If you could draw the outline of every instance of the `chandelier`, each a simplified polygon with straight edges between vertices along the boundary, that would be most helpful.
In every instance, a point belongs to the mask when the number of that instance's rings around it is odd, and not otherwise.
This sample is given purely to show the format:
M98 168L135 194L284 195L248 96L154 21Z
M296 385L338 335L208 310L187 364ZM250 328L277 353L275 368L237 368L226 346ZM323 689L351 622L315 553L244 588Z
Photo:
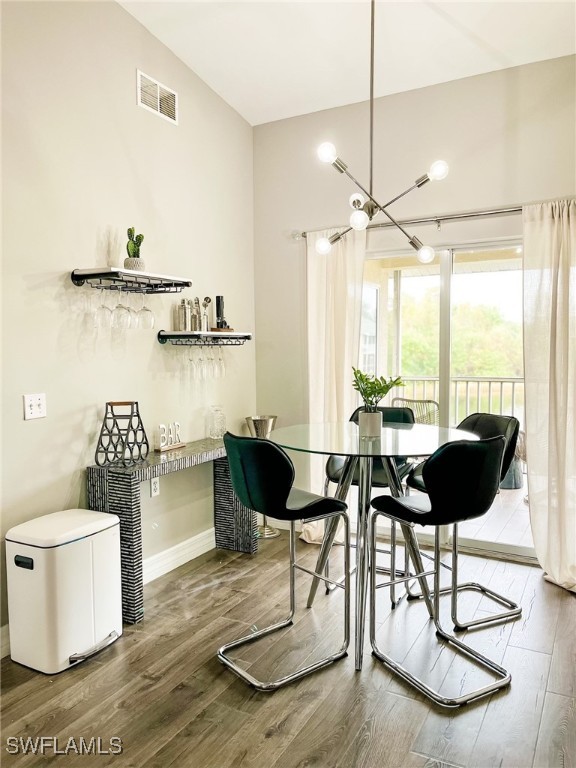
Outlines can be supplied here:
M387 208L413 190L421 187L430 181L439 181L445 178L449 172L448 164L442 160L433 161L428 172L421 176L407 189L382 205L374 198L372 185L373 169L373 134L374 112L374 34L375 0L371 0L370 84L370 156L369 161L370 175L368 190L350 173L346 164L337 154L334 144L325 141L318 148L317 153L320 161L331 164L340 174L344 174L354 183L361 193L355 192L350 196L349 201L352 211L348 227L328 238L318 238L315 246L318 253L327 254L331 251L332 245L340 240L351 230L364 230L376 215L381 212L404 234L410 244L417 252L418 261L429 264L434 258L434 250L431 246L425 245L415 236L411 236L389 212Z

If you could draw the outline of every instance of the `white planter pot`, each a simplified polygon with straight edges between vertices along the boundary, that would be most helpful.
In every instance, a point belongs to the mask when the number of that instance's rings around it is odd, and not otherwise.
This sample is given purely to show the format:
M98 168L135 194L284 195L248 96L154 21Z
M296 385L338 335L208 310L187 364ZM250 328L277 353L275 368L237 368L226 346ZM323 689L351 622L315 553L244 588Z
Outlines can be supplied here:
M358 418L359 434L362 439L369 439L380 438L382 427L382 413L379 411L373 412L359 411Z
M138 258L127 257L124 261L124 268L126 269L138 271L145 271L145 264L144 259Z

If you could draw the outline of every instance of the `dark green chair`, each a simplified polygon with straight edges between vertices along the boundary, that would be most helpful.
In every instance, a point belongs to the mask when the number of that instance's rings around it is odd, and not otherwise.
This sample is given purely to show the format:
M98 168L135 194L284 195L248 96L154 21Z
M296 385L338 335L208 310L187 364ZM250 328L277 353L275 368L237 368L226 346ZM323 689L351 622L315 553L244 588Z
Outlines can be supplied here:
M440 447L424 464L423 477L429 494L396 498L388 495L378 496L372 500L373 510L370 515L371 558L376 558L376 524L379 515L384 515L400 524L415 574L404 576L403 581L417 578L430 616L434 623L438 639L447 643L495 676L495 680L469 692L450 696L440 693L384 652L377 644L376 589L390 586L389 582L377 584L376 569L371 570L370 593L370 635L373 652L389 669L436 703L448 707L457 707L492 693L508 685L511 680L510 674L503 668L444 630L440 622L440 582L441 558L439 533L442 526L453 524L454 528L454 541L457 541L457 527L459 522L481 516L490 508L498 491L502 460L506 444L504 436L498 436L486 440L450 442ZM414 529L415 525L432 526L435 532L434 558L431 571L425 571ZM454 600L460 587L457 582L457 569L454 561L450 591ZM425 577L430 575L434 577L432 595ZM453 552L453 560L457 560L457 544ZM467 677L463 671L462 682Z
M289 584L290 594L290 609L287 618L279 622L251 633L221 647L217 654L220 661L247 683L262 691L272 691L325 667L346 656L350 634L350 549L349 522L346 503L337 499L324 497L293 487L295 471L291 460L281 447L266 439L236 436L228 432L223 437L229 464L232 486L235 494L244 506L268 517L289 522L290 570ZM262 681L252 675L229 656L230 651L292 625L295 612L295 570L303 571L326 582L335 584L344 590L344 636L342 645L333 653L276 680ZM295 521L300 520L307 522L340 518L344 525L344 557L346 578L343 583L337 583L296 563L296 540Z
M501 415L486 413L474 413L466 417L458 424L457 428L473 433L482 440L500 435L506 438L506 446L502 463L500 480L502 481L507 473L514 455L519 432L519 420L512 416ZM406 486L426 493L426 487L422 475L424 461L412 469L406 479Z
M487 439L502 435L505 440L505 445L499 477L499 485L507 473L514 455L519 433L519 420L512 416L501 415L486 413L474 413L464 418L457 427L472 433L482 439ZM457 594L452 591L452 618L455 630L461 631L474 626L482 626L493 623L498 623L521 616L522 610L518 604L502 595L477 582L466 582L458 585L457 592L469 590L480 592L506 608L503 612L490 614L480 619L464 621L458 618ZM427 461L424 461L413 469L409 474L406 480L406 487L426 493L427 489L424 473ZM453 551L458 552L457 531L453 536ZM408 588L408 599L420 599L422 595L413 594ZM457 568L457 554L453 559L453 569Z

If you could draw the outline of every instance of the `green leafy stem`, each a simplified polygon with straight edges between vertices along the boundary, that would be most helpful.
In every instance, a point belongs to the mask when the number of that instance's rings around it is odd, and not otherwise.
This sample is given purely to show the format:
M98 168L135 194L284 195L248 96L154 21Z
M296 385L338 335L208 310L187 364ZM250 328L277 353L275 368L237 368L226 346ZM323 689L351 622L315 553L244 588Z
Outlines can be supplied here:
M353 374L353 388L360 393L366 411L376 411L379 403L388 393L392 388L405 385L400 376L393 378L378 377L372 374L367 374L352 366Z

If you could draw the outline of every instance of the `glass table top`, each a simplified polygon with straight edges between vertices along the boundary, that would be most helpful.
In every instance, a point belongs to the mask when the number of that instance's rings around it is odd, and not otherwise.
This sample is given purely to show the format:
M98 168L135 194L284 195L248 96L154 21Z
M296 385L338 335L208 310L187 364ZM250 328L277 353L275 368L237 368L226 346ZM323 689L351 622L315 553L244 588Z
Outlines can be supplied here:
M296 425L274 429L268 438L283 448L303 452L347 456L390 456L428 456L445 443L460 440L478 440L477 436L470 432L458 429L416 424L392 423L384 423L379 438L361 438L357 424L352 422L322 423Z

